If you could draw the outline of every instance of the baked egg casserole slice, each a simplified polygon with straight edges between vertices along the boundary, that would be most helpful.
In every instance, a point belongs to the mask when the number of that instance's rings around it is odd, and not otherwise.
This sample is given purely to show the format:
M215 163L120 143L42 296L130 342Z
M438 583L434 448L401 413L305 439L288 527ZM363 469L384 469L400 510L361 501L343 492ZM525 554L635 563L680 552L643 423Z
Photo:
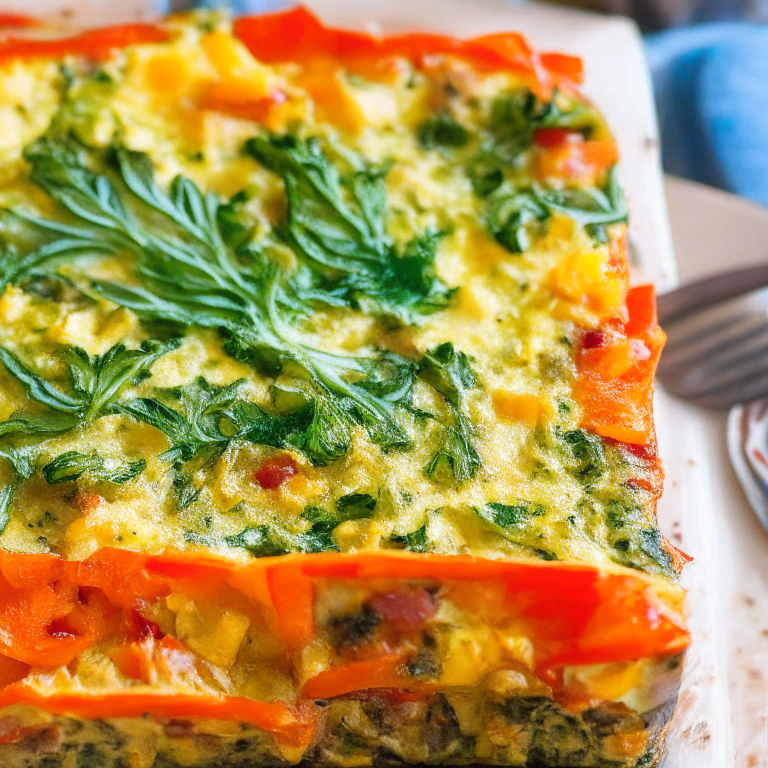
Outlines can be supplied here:
M656 450L652 409L654 371L664 343L651 286L629 287L624 200L616 171L618 149L601 113L578 93L581 62L564 54L538 54L516 33L463 40L425 33L382 37L328 28L302 7L287 12L234 19L206 12L66 35L10 16L0 46L0 754L10 768L138 768L268 766L498 765L585 768L646 768L658 764L689 638L677 576L687 558L662 537L654 514L664 478Z

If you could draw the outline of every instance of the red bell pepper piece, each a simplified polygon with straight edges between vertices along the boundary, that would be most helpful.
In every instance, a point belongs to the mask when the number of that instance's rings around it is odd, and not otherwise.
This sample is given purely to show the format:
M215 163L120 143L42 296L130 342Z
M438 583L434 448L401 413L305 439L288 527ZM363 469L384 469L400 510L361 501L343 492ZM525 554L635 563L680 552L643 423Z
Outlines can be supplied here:
M610 334L607 341L599 346L583 345L577 356L578 374L574 389L574 396L584 409L582 425L602 436L626 443L653 446L655 439L652 409L655 371L666 337L658 324L656 315L655 294L652 286L647 285L630 289L627 296L628 321L622 327ZM630 365L619 375L611 375L610 356L621 346L623 350L630 349Z
M540 56L531 50L524 37L515 33L490 34L470 39L461 39L444 35L416 33L383 37L327 27L306 8L300 6L284 12L242 17L235 21L234 33L261 62L272 63L329 57L347 62L357 59L395 56L402 56L418 62L426 56L437 54L448 54L468 59L488 68L513 70L530 77L534 85L541 90L549 90L553 85L570 86L582 80L581 60L561 54L545 54Z
M14 58L58 58L68 55L82 56L98 61L108 59L117 50L133 45L145 43L155 43L167 41L170 37L169 33L157 25L141 23L135 23L88 30L67 38L49 39L35 39L12 37L0 38L0 62Z

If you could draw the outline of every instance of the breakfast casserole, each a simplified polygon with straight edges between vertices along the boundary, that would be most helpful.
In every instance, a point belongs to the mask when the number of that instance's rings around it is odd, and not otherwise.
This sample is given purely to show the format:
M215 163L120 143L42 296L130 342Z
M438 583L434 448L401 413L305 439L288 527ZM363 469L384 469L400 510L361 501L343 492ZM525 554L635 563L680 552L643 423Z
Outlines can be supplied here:
M287 12L233 19L211 11L172 16L158 22L64 33L24 18L0 16L0 647L0 755L6 768L115 768L451 765L647 768L658 764L689 638L677 576L686 558L661 536L654 514L663 483L652 419L653 375L663 343L651 286L628 287L625 204L616 171L617 146L601 114L577 92L582 63L564 54L537 54L515 33L463 40L423 33L384 37L327 28L302 7Z

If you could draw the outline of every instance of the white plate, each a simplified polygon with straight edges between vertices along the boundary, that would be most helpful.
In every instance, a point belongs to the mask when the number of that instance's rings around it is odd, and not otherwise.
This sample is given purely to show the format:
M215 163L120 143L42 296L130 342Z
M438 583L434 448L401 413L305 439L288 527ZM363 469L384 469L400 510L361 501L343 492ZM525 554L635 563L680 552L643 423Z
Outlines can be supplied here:
M725 673L729 683L728 697L735 754L732 762L722 764L742 768L767 768L768 763L768 536L753 515L730 467L725 444L725 414L691 408L687 416L694 420L700 443L687 445L680 454L684 463L693 462L692 472L700 478L706 499L703 513L715 513L717 559L705 564L703 584L707 587L706 598L715 605L714 634L726 661ZM666 188L680 279L689 279L715 273L724 269L768 261L768 209L711 188L678 179L667 178ZM719 690L712 697L723 695Z

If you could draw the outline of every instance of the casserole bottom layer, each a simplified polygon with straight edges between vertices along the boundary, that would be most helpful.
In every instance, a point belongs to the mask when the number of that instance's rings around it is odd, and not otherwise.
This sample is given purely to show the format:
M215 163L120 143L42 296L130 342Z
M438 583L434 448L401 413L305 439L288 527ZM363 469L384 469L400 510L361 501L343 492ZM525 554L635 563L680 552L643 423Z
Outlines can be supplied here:
M666 728L674 700L641 716L621 703L607 703L575 713L544 697L505 697L486 691L439 693L421 701L399 701L378 694L334 699L325 703L325 724L315 745L306 752L299 766L324 766L339 768L411 764L442 765L495 765L558 768L650 768L660 762ZM5 768L267 768L294 764L300 756L281 753L271 735L241 723L217 720L161 720L150 717L91 720L51 715L29 706L13 706L0 713L0 754Z

